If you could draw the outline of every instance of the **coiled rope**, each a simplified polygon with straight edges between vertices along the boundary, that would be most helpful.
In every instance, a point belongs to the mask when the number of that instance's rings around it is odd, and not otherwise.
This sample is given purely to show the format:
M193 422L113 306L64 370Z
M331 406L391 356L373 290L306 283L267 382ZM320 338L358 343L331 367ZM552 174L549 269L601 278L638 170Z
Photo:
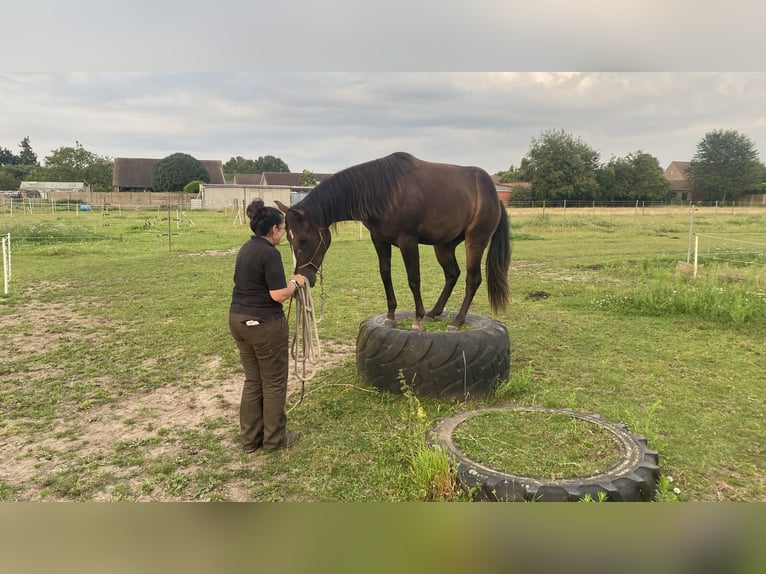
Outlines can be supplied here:
M374 394L377 390L367 389L354 385L343 383L326 383L306 393L305 383L316 375L316 367L321 356L317 325L321 320L324 301L324 292L320 297L320 318L316 320L314 303L309 283L307 279L302 287L297 287L295 295L296 307L295 323L291 347L291 355L294 365L293 370L301 384L301 392L298 402L285 411L289 413L301 404L307 394L329 387L348 387ZM323 275L319 272L320 285L323 289ZM291 315L292 309L292 299L288 311L288 320Z
M291 355L294 365L293 371L301 383L301 393L299 401L289 409L288 413L301 404L305 395L305 383L316 375L316 367L321 356L321 350L318 333L317 321L314 304L309 283L307 279L302 286L297 286L295 293L296 308L295 321L291 346ZM292 299L291 301L288 316L292 310Z

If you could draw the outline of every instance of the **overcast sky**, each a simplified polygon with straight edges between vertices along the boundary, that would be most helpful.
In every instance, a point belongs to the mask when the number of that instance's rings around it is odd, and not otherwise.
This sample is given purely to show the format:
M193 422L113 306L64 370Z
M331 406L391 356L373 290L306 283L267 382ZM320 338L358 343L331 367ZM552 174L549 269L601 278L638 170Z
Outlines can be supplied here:
M293 171L331 172L399 150L433 161L477 165L493 173L520 163L534 139L549 129L564 129L598 151L603 162L640 150L656 156L663 168L673 160L689 160L707 131L735 129L753 139L763 161L766 153L766 74L762 73L344 73L159 73L3 73L0 77L0 145L17 153L20 140L27 135L41 162L55 148L81 143L85 149L104 156L161 158L178 151L203 159L256 158L267 154L282 158Z
M293 171L333 172L401 149L433 161L478 165L493 173L520 163L534 139L549 129L564 129L598 151L603 162L641 150L656 156L664 168L672 160L689 160L707 131L732 128L750 137L766 160L766 73L747 73L764 66L766 3L755 0L730 0L720 3L691 0L537 0L533 3L510 0L298 0L219 0L213 4L199 0L134 0L127 5L99 0L30 0L6 3L0 60L0 145L17 153L20 140L27 135L41 161L54 149L80 142L87 150L109 157L161 157L181 151L202 159L281 157ZM582 73L559 73L555 70L578 70ZM710 69L736 73L705 73Z

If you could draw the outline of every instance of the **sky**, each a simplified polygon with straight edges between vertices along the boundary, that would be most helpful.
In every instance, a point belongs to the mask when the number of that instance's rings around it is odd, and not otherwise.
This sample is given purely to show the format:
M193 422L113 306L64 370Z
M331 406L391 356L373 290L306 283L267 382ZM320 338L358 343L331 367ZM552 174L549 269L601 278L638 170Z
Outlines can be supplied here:
M269 154L283 159L293 171L331 172L401 150L431 161L480 166L491 173L517 166L535 140L548 130L565 130L599 152L602 163L640 150L656 157L663 169L672 161L690 161L705 134L713 130L736 130L748 136L766 161L766 73L557 72L427 72L287 73L266 71L238 73L161 72L143 73L1 73L0 82L0 145L18 153L18 143L27 135L40 160L59 147L80 145L101 156L161 158L176 152L188 153L199 159L225 161L238 155L251 160Z
M711 130L736 130L752 139L763 161L766 157L766 73L755 71L764 64L766 3L755 0L729 0L724 4L694 0L538 0L529 3L510 0L323 0L219 0L213 4L199 0L134 0L129 7L100 0L28 0L3 7L3 47L0 51L0 145L15 152L26 135L41 161L55 149L81 144L86 150L108 157L163 157L180 151L204 160L278 156L294 171L332 172L397 151L407 151L426 160L480 166L492 173L519 165L535 140L548 130L565 130L599 152L602 163L640 150L655 156L664 169L671 161L691 160L703 136Z

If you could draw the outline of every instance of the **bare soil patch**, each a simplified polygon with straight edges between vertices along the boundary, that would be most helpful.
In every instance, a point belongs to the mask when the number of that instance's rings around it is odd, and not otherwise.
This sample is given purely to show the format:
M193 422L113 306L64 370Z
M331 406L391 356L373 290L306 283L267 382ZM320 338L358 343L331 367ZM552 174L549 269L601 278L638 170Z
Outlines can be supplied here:
M15 496L22 500L53 500L61 498L44 490L46 479L90 461L98 461L97 475L110 475L127 479L134 492L141 492L141 473L135 466L121 466L112 461L118 445L140 445L144 465L189 454L176 435L186 429L198 429L215 422L225 449L231 452L232 465L258 464L257 460L243 460L237 439L239 403L243 379L242 370L223 367L220 356L201 358L193 376L178 375L180 381L199 381L134 392L115 403L101 404L78 410L78 405L63 407L49 428L30 434L26 429L36 421L9 418L0 428L0 482L19 488ZM0 316L0 330L11 331L0 351L0 361L11 360L13 355L33 354L42 339L25 332L24 325L48 321L56 325L56 332L44 333L45 343L49 348L60 340L75 336L81 339L96 327L94 319L72 312L63 304L30 303L19 307L14 313ZM325 369L353 355L354 346L329 341L321 343L321 354L317 364L310 366L317 371ZM230 500L248 500L247 486L236 481L223 486L224 496ZM288 407L298 401L302 387L291 362L288 384ZM113 500L117 498L110 485L95 495L96 500ZM160 494L157 489L146 495L145 500L178 499ZM120 383L107 375L99 377L99 383L109 388ZM49 377L54 366L40 365L40 372ZM193 465L185 467L183 473L194 473ZM157 432L163 428L172 430L165 435Z

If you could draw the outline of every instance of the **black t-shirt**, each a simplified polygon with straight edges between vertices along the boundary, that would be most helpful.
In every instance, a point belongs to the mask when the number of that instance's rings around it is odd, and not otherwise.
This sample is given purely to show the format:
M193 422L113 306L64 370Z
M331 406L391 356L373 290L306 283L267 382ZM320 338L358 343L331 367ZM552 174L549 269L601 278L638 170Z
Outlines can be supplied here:
M286 287L285 273L279 250L266 239L254 236L241 247L237 255L234 274L234 284L230 312L251 315L264 319L284 315L282 304L270 298L269 291L282 289Z

